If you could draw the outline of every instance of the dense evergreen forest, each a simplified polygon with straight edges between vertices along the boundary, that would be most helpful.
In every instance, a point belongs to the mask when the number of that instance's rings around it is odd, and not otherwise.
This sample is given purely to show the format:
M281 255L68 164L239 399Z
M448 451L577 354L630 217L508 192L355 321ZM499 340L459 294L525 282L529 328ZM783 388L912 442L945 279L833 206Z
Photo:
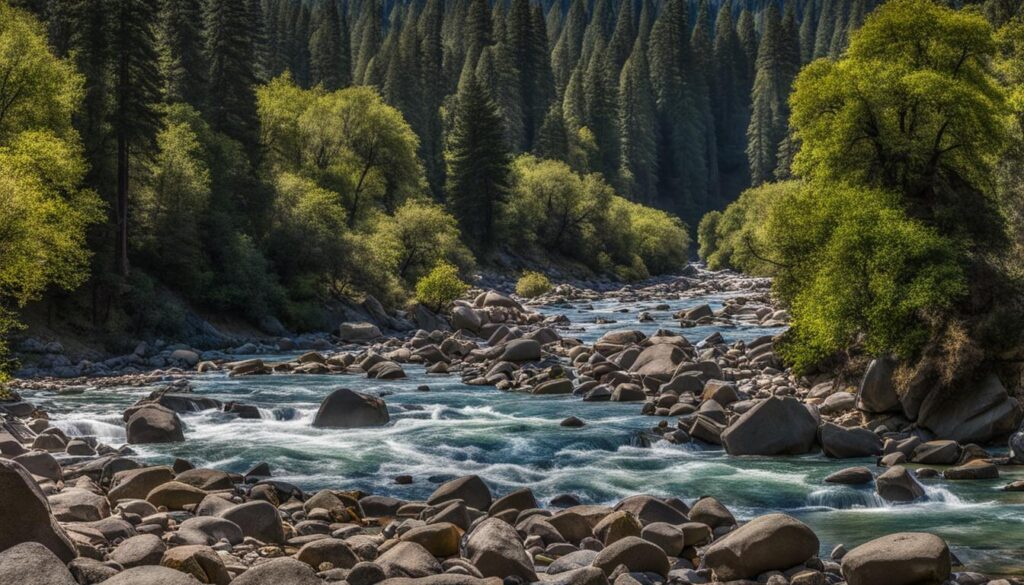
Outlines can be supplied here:
M750 186L806 183L812 143L829 131L791 120L791 90L805 64L805 77L846 59L850 40L876 8L876 0L573 0L553 3L524 0L351 0L6 0L0 3L0 144L9 213L0 220L2 329L13 328L19 308L44 296L96 333L171 334L182 327L184 305L236 315L275 330L277 318L296 329L326 328L324 303L369 293L393 307L410 300L415 284L436 267L453 266L462 273L506 255L573 263L629 281L677 269L689 258L690 232L707 212L724 208ZM998 28L1014 18L1015 1L991 1L952 12ZM734 232L713 224L735 212L711 216L702 231L706 257ZM711 264L775 274L775 262L753 251L760 268L718 254ZM815 360L841 344L836 341L813 352ZM996 53L993 40L982 55L987 60ZM835 106L822 97L818 114Z

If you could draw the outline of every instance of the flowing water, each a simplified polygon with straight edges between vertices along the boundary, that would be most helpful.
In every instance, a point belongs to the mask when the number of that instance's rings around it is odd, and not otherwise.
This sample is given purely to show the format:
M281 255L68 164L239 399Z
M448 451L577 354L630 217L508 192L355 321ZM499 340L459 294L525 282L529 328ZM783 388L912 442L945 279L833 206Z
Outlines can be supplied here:
M715 495L741 519L776 510L796 515L812 526L821 539L823 555L840 542L848 548L889 532L922 530L937 533L949 541L955 554L972 569L997 574L1024 574L1024 494L1000 491L1008 481L1024 478L1024 469L1007 473L997 481L927 482L928 502L891 507L880 500L873 490L823 484L823 478L840 468L874 463L868 460L833 461L819 455L781 458L729 457L721 450L658 442L648 448L634 446L635 432L653 426L658 419L638 415L639 404L587 403L565 396L539 397L462 384L457 376L427 375L421 366L405 365L408 379L382 382L358 376L273 375L230 379L222 374L201 375L193 381L196 394L258 405L264 418L246 421L213 410L185 415L186 441L180 444L136 446L140 456L156 464L181 456L197 464L242 473L260 460L268 462L277 477L309 490L323 487L356 488L406 499L425 499L441 481L469 473L481 475L498 495L527 485L544 501L563 493L575 494L588 503L611 503L637 492L679 497L689 502L703 495ZM121 412L152 389L126 388L95 390L72 396L35 395L30 398L50 411L57 425L72 435L94 435L114 446L125 440ZM703 302L719 305L724 296L669 302L670 311L653 311L656 303L622 304L609 300L577 307L543 307L545 315L566 314L573 323L569 335L591 342L607 330L629 326L651 333L660 328L678 329L671 312ZM322 398L338 386L385 396L393 422L382 428L355 430L314 429L310 424ZM740 325L732 327L701 327L682 331L693 343L718 330L729 342L779 332L775 329ZM573 414L588 424L579 430L561 427L558 422ZM412 485L395 485L393 478L404 473L414 477ZM636 323L640 310L651 310L654 323ZM431 388L427 393L416 389L423 383ZM598 320L619 320L613 324L596 324ZM290 356L262 356L271 360Z

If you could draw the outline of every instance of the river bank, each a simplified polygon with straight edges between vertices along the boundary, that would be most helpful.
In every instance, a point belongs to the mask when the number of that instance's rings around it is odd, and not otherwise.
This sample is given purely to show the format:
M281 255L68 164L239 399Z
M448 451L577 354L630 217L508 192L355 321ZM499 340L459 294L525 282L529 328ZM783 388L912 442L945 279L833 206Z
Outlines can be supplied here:
M959 583L990 583L976 573L1019 575L1020 498L1003 488L1024 476L997 442L986 454L964 442L931 444L938 437L901 413L869 413L858 407L865 395L788 374L774 356L772 338L784 329L784 316L770 306L765 282L711 273L637 289L601 293L565 287L529 306L494 293L456 310L453 320L462 333L436 331L359 343L342 342L318 353L289 351L196 362L195 368L124 374L131 377L22 380L18 391L49 415L26 421L48 439L31 438L22 448L48 447L47 455L15 456L60 476L40 480L44 495L80 553L109 564L128 532L95 535L114 515L138 533L159 535L169 550L147 557L171 566L190 527L227 515L218 499L277 503L282 537L263 540L245 528L240 543L206 539L188 558L216 556L236 582L301 582L323 566L309 562L318 548L334 550L332 566L313 579L360 581L349 560L372 561L388 576L446 571L448 582L462 582L453 574L547 579L556 582L708 582L713 576L783 583L862 582L879 549L855 547L901 530L939 534L944 543L922 536L908 537L902 562ZM379 426L381 406L371 408L374 425L345 430L317 425L323 402L340 386L381 401L387 422ZM118 486L142 463L163 479L132 497L167 506L133 516L117 510ZM777 538L765 543L736 527L756 520ZM296 555L309 569L280 562L259 571L250 568L282 555ZM959 463L984 480L952 480ZM624 560L631 577L608 563ZM862 550L843 564L843 550ZM448 510L454 492L464 505ZM152 400L161 406L135 406L139 400ZM328 541L302 553L311 540ZM494 499L516 493L495 508ZM220 470L188 472L186 466Z

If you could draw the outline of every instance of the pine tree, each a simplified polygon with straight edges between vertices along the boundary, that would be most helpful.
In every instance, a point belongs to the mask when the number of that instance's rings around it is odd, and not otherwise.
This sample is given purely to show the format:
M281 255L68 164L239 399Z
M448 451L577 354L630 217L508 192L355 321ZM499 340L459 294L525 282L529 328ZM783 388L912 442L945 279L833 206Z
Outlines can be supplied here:
M353 73L353 80L355 84L367 84L367 71L370 67L370 62L379 51L383 40L382 35L383 24L382 19L382 7L379 0L365 0L363 8L360 12L353 34L353 54L354 58Z
M801 55L801 63L805 64L814 59L816 27L815 0L807 0L805 4L799 30L799 40Z
M419 83L422 90L420 101L422 112L422 124L420 138L420 156L423 161L428 182L435 197L440 199L443 193L444 176L443 125L441 118L441 108L448 88L444 66L444 49L442 33L444 14L443 0L428 0L419 20Z
M487 0L470 0L466 21L464 25L464 29L461 34L465 40L466 46L466 53L464 58L463 71L475 71L479 57L484 48L494 43L492 24L487 7Z
M568 130L562 108L562 103L555 101L550 107L542 124L534 151L538 157L569 162L569 147Z
M835 0L823 0L820 11L818 15L818 23L816 29L815 46L813 55L815 59L828 56L835 29L836 11Z
M746 153L746 131L749 121L750 86L747 82L746 57L732 18L732 2L726 2L722 6L716 19L712 70L716 76L712 104L716 127L720 181L723 197L731 200L748 184L748 167Z
M345 86L346 82L348 65L344 60L342 48L343 37L341 20L335 0L320 0L314 10L312 20L312 31L309 41L310 67L310 82L314 85L320 84L327 90L335 90Z
M487 251L493 243L497 212L508 191L510 157L502 132L502 122L495 105L474 76L466 76L459 92L454 129L449 139L448 159L447 204L459 222L465 237L478 250Z
M137 156L146 154L153 146L161 125L159 110L162 81L160 75L155 29L159 14L158 0L117 0L111 12L111 49L113 72L113 103L109 123L116 142L117 154L117 183L115 215L116 232L115 257L116 272L123 276L128 274L129 218L128 212L131 187L131 164Z
M165 83L165 99L169 102L187 102L197 108L202 108L206 95L205 90L207 67L204 51L205 44L201 0L165 0L160 21L160 47L162 51L162 70Z
M617 92L618 83L615 83L603 40L599 38L590 57L583 83L585 105L586 125L592 133L597 147L597 157L590 166L601 173L611 183L616 183L620 165L619 150L620 139Z
M250 15L245 5L233 0L209 0L207 7L207 58L210 64L208 118L213 128L240 142L247 150L254 161L258 150L258 130L259 126L254 89L256 81L253 40L251 36Z
M841 53L845 50L848 40L847 36L848 28L849 2L840 2L835 9L835 19L833 29L833 34L829 46L828 56L834 59L839 57Z
M613 66L613 72L617 73L621 71L626 61L632 53L637 36L632 0L621 1L616 20L615 28L608 45L609 58Z
M786 134L785 100L788 96L785 90L785 67L782 56L781 25L778 10L771 4L766 12L764 33L760 43L757 61L757 71L752 92L752 112L750 124L747 131L748 143L747 150L752 184L756 186L772 179L777 165L777 156L779 147Z
M624 193L634 200L649 203L653 202L657 188L657 142L655 134L657 127L657 114L646 51L642 39L637 39L631 54L624 64L620 75L618 96L620 113L619 128L621 151L621 164L620 175Z
M483 87L488 96L494 96L492 100L503 122L504 133L504 143L514 152L522 151L525 143L525 128L523 106L518 89L519 77L504 44L500 43L484 48L478 60L475 75L479 84Z
M584 36L587 26L587 20L585 0L572 0L559 37L553 49L551 59L555 83L558 95L562 95L569 82L569 79L580 60Z
M760 42L755 28L753 14L747 10L743 10L737 22L737 33L743 54L744 66L746 74L743 80L744 85L748 88L752 86L756 71L756 64L759 44Z

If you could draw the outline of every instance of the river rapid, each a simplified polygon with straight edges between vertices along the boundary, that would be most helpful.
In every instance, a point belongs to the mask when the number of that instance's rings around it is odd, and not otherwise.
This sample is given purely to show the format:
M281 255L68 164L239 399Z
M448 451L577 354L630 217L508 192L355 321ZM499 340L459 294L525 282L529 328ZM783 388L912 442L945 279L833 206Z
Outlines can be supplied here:
M767 458L727 456L722 449L656 442L648 448L635 439L638 431L654 426L660 419L640 415L639 403L585 403L573 396L537 396L463 384L457 375L427 375L421 366L406 364L407 379L392 381L369 380L362 376L275 375L229 378L223 373L197 375L192 384L197 395L258 405L264 418L247 421L215 410L184 415L186 442L132 447L149 463L167 463L180 456L198 465L242 473L260 461L268 462L276 477L310 490L322 487L353 488L410 500L427 498L438 483L459 475L479 474L497 495L519 487L530 487L542 503L560 494L573 493L586 503L611 503L637 493L678 497L690 503L702 495L715 495L741 520L772 511L784 511L805 520L821 538L823 555L840 542L849 548L884 534L901 531L928 531L946 538L956 556L973 570L993 574L1024 574L1024 494L1001 491L1013 479L1024 479L1024 470L1002 469L1003 478L991 481L924 480L929 501L908 505L887 505L871 489L824 485L823 478L836 470L857 465L875 466L872 460L830 460L821 455ZM71 435L93 435L116 446L126 441L121 411L149 393L151 388L94 389L67 397L34 391L22 394L49 412L56 425ZM626 327L652 333L660 327L679 331L673 312L707 302L719 307L723 295L666 302L670 310L653 310L654 303L620 303L613 298L581 306L539 307L545 315L565 314L573 324L561 334L592 342L607 330ZM393 420L383 428L353 430L315 429L310 425L320 402L331 390L341 387L383 395ZM780 332L776 329L740 325L728 327L712 326L681 330L693 343L718 330L729 342ZM562 428L558 422L573 414L588 423L580 429ZM413 484L397 485L393 479L400 474L413 476ZM637 315L646 309L655 321L638 324ZM286 359L296 354L260 355L265 360Z

